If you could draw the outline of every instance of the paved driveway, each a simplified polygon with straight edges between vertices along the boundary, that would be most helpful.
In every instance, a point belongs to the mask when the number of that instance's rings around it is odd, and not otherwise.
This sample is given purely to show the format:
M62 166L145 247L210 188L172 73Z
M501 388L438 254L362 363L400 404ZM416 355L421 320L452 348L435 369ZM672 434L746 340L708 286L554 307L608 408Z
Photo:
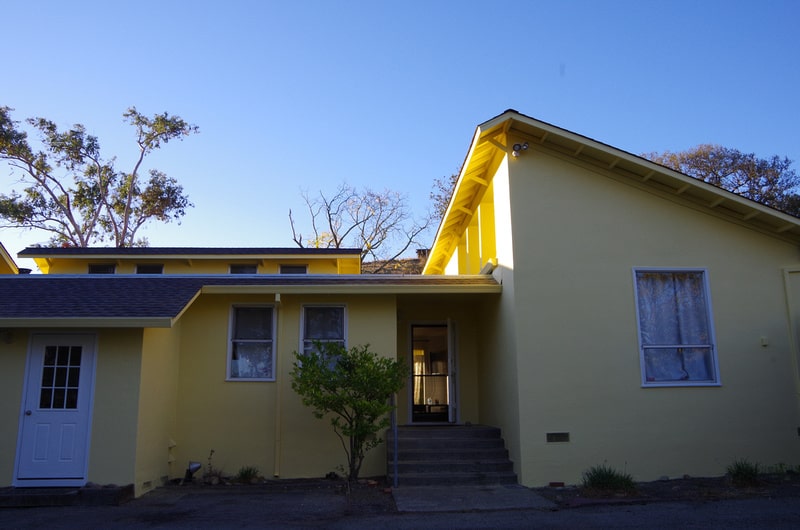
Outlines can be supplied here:
M450 490L415 492L406 489L406 501L399 500L398 508L406 502L405 511L381 512L351 506L336 488L288 490L284 491L245 489L196 489L162 488L121 506L83 506L36 508L0 508L0 528L7 529L142 529L271 528L396 529L455 528L720 528L726 529L777 528L800 528L800 498L764 498L709 502L672 502L559 509L534 497L527 497L535 505L522 507L502 501L493 506L485 504L486 499L500 495L501 491L484 491L483 501L479 491L471 493L474 503L467 502L453 511L441 511L441 505L408 504L407 500L417 494L430 498L458 497L465 503L465 494ZM524 493L512 492L508 494L526 502Z

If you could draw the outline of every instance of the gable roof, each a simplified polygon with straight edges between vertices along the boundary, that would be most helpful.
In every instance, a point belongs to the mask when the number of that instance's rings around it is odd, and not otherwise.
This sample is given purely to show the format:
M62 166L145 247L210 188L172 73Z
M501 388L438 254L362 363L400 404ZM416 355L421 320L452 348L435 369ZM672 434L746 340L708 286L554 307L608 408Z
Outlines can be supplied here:
M503 158L511 153L513 144L527 142L531 151L543 151L609 177L695 209L789 242L800 243L800 219L625 151L533 118L510 109L477 127L446 212L437 232L424 273L429 274L442 273L461 237L476 211L482 195Z
M9 275L0 277L0 327L170 327L200 294L456 294L499 293L502 287L490 276L426 277L415 275L225 275L210 276L109 275Z
M0 274L18 274L19 270L16 264L7 251L4 246L0 242Z

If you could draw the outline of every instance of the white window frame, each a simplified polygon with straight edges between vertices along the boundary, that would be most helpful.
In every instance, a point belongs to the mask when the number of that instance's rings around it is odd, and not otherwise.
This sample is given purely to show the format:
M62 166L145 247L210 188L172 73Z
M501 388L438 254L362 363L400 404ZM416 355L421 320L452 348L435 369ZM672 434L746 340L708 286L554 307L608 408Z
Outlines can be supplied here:
M671 268L633 267L633 281L639 352L642 387L698 387L721 386L720 379L716 336L714 327L713 310L711 301L709 277L707 269L703 268ZM702 275L703 295L705 299L707 334L710 341L706 344L645 344L643 338L640 307L640 298L637 277L637 273L698 273ZM708 348L712 367L711 371L713 380L686 380L648 381L647 372L645 350L648 348Z
M310 303L302 305L299 347L299 352L307 353L314 348L306 348L307 342L316 340L320 342L340 342L343 347L347 348L348 325L348 313L346 304L321 304ZM341 308L343 313L342 320L342 332L343 336L341 340L323 340L311 338L306 338L306 313L308 308L330 308L332 307Z
M276 381L276 369L277 343L276 336L277 310L274 304L235 304L231 306L229 314L228 337L228 346L226 366L226 381L236 382L251 381ZM234 342L262 342L271 344L271 377L259 378L235 377L231 376L231 368L233 357ZM238 340L234 337L236 313L238 309L271 309L271 339L250 339Z

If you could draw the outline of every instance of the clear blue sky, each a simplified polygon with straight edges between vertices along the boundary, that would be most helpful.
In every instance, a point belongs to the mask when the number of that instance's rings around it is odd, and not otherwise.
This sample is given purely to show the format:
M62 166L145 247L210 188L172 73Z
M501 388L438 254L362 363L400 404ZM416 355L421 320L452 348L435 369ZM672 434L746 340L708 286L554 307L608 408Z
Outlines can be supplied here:
M77 122L99 137L105 157L116 156L122 170L134 156L132 129L122 121L121 113L131 104L147 115L167 111L199 126L201 134L166 146L147 163L180 180L195 205L180 224L158 225L142 233L153 246L292 246L287 210L303 211L300 189L333 191L340 182L406 193L418 215L427 211L433 180L454 173L464 160L475 126L509 108L634 153L684 149L700 143L716 143L765 156L789 156L800 171L800 41L797 37L800 3L794 0L753 0L517 1L513 2L409 0L399 1L80 1L2 2L4 52L0 104L13 107L15 119L44 116L65 128ZM48 234L0 229L0 239L13 256L24 247L49 239ZM7 193L14 187L5 168L0 169L0 191Z

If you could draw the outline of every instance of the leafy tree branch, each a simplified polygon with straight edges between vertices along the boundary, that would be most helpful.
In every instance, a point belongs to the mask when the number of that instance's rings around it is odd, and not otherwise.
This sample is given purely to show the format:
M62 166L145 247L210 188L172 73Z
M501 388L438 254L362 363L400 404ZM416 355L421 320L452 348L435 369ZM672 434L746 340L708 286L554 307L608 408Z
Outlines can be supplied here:
M744 153L738 150L717 145L702 144L681 152L646 153L642 156L652 161L766 205L800 217L800 198L795 191L800 183L800 178L791 167L792 161L785 157L775 156L767 158L760 158L751 153Z
M170 141L198 132L198 128L178 117L163 113L148 118L132 107L123 114L124 120L134 127L138 153L130 171L117 171L114 158L102 159L98 137L87 134L84 126L78 123L66 131L59 131L55 123L44 118L31 118L25 122L37 132L43 149L36 152L28 142L28 135L11 116L12 109L0 106L0 160L4 160L12 171L20 174L19 182L26 186L21 193L0 194L0 226L41 230L51 234L51 244L82 247L109 240L117 247L144 245L147 241L135 238L138 230L152 219L162 222L178 221L192 205L176 180L155 169L150 169L145 180L142 167L146 156Z

